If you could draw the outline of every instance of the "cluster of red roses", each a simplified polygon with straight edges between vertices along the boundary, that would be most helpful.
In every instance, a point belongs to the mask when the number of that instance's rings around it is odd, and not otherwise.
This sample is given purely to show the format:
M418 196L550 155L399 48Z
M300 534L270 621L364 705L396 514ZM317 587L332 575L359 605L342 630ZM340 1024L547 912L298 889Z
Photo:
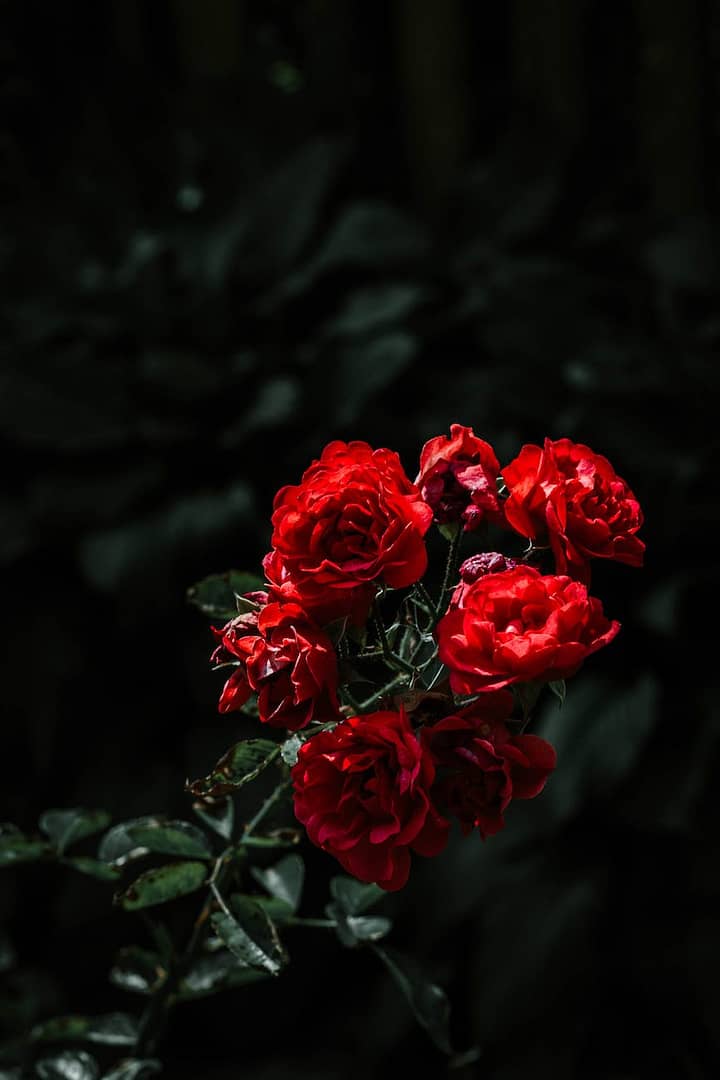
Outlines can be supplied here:
M641 566L645 546L637 535L643 516L633 493L604 457L566 438L526 447L502 470L492 447L469 428L453 423L450 435L431 439L422 450L418 477L412 484L395 452L359 442L332 442L305 472L299 485L281 488L274 501L272 549L263 562L267 590L246 595L241 614L216 633L215 664L235 663L218 705L223 712L241 708L254 691L261 722L295 732L309 727L292 771L296 814L313 842L332 854L352 875L394 891L406 884L412 852L434 856L445 845L452 817L466 834L476 828L484 838L504 827L503 814L512 798L531 798L540 792L555 764L555 750L544 739L525 733L513 717L521 691L572 676L587 656L614 639L620 625L605 618L600 601L588 594L591 558L605 558ZM329 624L364 628L380 591L410 589L430 618L439 667L429 687L423 670L399 656L395 687L418 691L411 698L373 695L379 711L361 712L343 682ZM477 552L461 564L451 592L434 607L421 583L429 564L425 536L433 521L449 536L476 533L487 522L530 540L529 548L514 559L496 552ZM554 556L555 573L543 573L528 561L544 548ZM353 635L357 655L364 655L363 632ZM386 662L394 657L383 640Z

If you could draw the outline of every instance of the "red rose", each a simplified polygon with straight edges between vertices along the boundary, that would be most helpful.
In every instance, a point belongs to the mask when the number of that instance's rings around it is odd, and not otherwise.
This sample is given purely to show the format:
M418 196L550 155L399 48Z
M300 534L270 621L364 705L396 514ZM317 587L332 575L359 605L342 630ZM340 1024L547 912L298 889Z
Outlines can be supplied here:
M485 552L471 556L462 563L459 569L460 581L454 590L449 605L451 609L462 605L462 601L468 587L480 577L493 573L500 573L518 565L517 561L497 552Z
M439 524L449 524L462 521L465 532L475 530L486 518L497 518L499 513L497 481L500 466L492 447L474 434L472 428L452 423L450 436L438 436L425 443L420 458L420 471L415 481L428 505L432 508L435 521Z
M325 633L313 623L297 605L290 603L269 603L256 617L256 632L238 636L234 620L221 632L224 655L235 657L241 662L224 687L218 710L225 712L240 709L254 689L258 694L258 711L260 720L269 725L295 731L315 720L324 722L340 716L337 695L338 673L336 657L332 643ZM223 659L216 650L217 663Z
M587 582L589 578L588 560L593 557L613 559L634 566L642 566L645 544L636 534L643 523L643 515L639 504L625 481L618 477L609 461L582 444L577 444L566 438L554 441L546 438L543 446L525 445L516 459L501 472L509 494L504 508L507 522L520 534L532 540L548 541L555 557L557 570Z
M611 641L620 629L620 623L605 618L600 600L588 595L585 585L566 576L542 575L534 567L522 566L479 578L463 593L462 606L449 611L441 620L436 629L439 658L450 669L450 685L455 694L472 694L522 681L550 681L569 677L579 668L584 658Z
M235 665L223 688L218 705L218 710L222 713L240 710L250 696L252 689L248 681L245 664L248 655L251 650L258 631L258 609L238 615L221 628L210 627L218 643L211 657L211 662L217 666Z
M397 453L386 449L373 450L366 442L335 442L326 446L320 458L306 470L299 485L285 487L277 493L274 504L272 545L274 550L266 559L265 570L287 595L292 590L307 612L321 623L349 615L362 622L367 613L376 582L381 581L394 588L405 588L420 579L426 571L427 555L423 537L432 520L432 513L404 472Z
M331 731L319 732L301 747L297 764L292 769L296 818L304 824L311 841L334 856L349 873L362 881L375 882L386 890L398 890L407 882L412 852L428 856L438 854L446 844L448 825L435 808L429 794L435 774L431 755L415 735L405 712L382 711L348 719Z
M432 793L446 812L457 818L465 835L477 828L484 838L497 832L504 827L504 812L513 797L528 799L540 793L556 763L556 752L548 742L534 735L511 735L503 722L511 713L514 698L506 690L483 695L479 701L423 730L422 738L432 754L437 768L437 778Z

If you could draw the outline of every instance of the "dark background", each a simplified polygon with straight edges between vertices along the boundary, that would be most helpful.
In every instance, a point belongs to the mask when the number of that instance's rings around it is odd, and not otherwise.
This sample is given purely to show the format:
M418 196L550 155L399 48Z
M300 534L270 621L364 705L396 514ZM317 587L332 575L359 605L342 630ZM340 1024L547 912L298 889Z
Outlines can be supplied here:
M412 478L423 441L460 421L490 441L504 464L527 442L568 435L607 455L645 507L646 569L600 565L593 587L624 632L571 683L565 708L547 705L541 725L559 748L559 770L540 801L513 806L507 830L484 845L476 836L417 866L408 888L385 905L398 919L393 941L417 955L453 998L456 1044L484 1047L475 1075L501 1080L538 1076L595 1078L716 1077L720 1069L718 801L718 724L714 676L718 570L714 513L717 464L720 9L708 0L517 0L493 4L456 0L152 0L50 4L30 0L0 5L0 147L2 306L0 401L4 746L1 815L32 831L46 806L104 805L117 820L158 810L191 817L183 781L204 772L237 735L236 721L218 716L208 623L184 601L189 583L230 566L256 571L269 543L271 498L336 436L398 449ZM443 1076L446 1068L373 958L309 931L289 940L293 963L283 979L178 1009L162 1052L170 1078L392 1077L401 1069ZM16 1036L47 1015L128 1007L106 976L117 947L143 938L143 924L110 908L108 886L44 865L4 873L0 912L16 952L0 988L3 1035ZM321 908L332 861L304 847L316 883L307 902Z

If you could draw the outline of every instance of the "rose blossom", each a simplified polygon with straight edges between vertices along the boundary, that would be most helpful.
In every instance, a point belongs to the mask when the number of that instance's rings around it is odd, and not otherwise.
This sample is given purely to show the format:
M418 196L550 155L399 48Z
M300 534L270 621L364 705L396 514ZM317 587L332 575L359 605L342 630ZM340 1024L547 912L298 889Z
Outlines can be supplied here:
M504 507L506 520L511 527L529 539L549 542L556 561L556 570L587 582L589 578L588 560L593 557L612 559L636 567L642 565L645 547L644 542L636 535L644 520L639 503L626 483L615 472L609 461L586 446L565 438L554 441L546 437L543 448L528 444L501 473L509 494Z
M568 677L577 671L585 657L611 641L619 630L620 624L605 617L600 600L588 595L586 586L563 575L542 575L535 568L521 565L500 573L480 577L465 590L461 607L450 610L440 621L436 629L439 657L450 671L450 685L455 694L472 694L522 681L550 681Z
M274 501L272 548L263 565L273 593L295 598L321 624L346 615L359 622L365 619L377 582L383 582L393 588L407 587L422 578L428 563L423 536L431 524L432 512L406 475L396 453L387 449L373 450L366 442L334 442L325 447L320 457L304 473L300 484L281 488Z
M435 521L439 524L463 523L464 531L476 530L486 518L497 519L499 512L497 478L500 466L493 449L489 444L475 435L472 428L452 423L450 437L443 435L434 438L425 443L420 456L420 470L415 482L428 505L432 508Z
M223 654L214 653L215 662L222 662L225 655L236 658L241 662L226 684L219 703L219 711L224 712L240 709L254 689L258 694L258 711L260 720L269 725L295 731L315 720L324 722L336 718L339 714L337 695L338 673L336 657L332 643L328 637L296 604L271 602L265 606L255 618L255 634L250 627L239 637L235 619L222 631L214 631L221 638Z
M515 560L497 552L485 552L471 556L463 562L459 568L460 581L454 590L449 605L451 609L462 605L462 601L468 587L480 577L493 573L499 573L519 565Z
M513 707L513 697L509 692L502 690L482 696L480 700L431 726L423 728L422 739L432 754L438 774L431 793L446 812L459 820L462 831L467 835L476 827L484 839L504 827L504 813L512 798L530 799L541 792L556 763L556 751L546 740L533 735L511 735L503 721L509 718Z
M429 794L435 774L431 755L414 733L405 711L382 711L349 718L330 731L322 731L303 744L292 772L296 816L305 826L311 841L334 856L349 873L362 881L374 882L389 891L399 890L408 880L412 851L427 856L438 854L445 845L449 825L434 807Z

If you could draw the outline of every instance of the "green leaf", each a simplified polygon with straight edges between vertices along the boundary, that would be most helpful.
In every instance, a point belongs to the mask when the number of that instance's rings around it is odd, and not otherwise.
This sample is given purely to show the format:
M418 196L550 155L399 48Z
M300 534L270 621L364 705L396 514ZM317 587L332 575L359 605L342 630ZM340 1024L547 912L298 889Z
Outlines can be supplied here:
M222 797L216 800L207 799L203 801L196 801L192 803L192 809L199 818L225 840L229 840L232 836L235 816L235 808L233 799L229 797Z
M35 1025L30 1032L32 1041L39 1042L72 1041L85 1038L90 1025L90 1020L87 1016L75 1015L67 1015L52 1018Z
M207 776L186 785L186 789L197 797L229 795L254 779L281 754L279 745L266 739L249 739L236 744L220 759L211 773Z
M103 1076L103 1080L143 1080L147 1077L158 1074L162 1068L160 1061L156 1059L124 1059Z
M248 984L267 977L268 972L246 966L231 952L224 950L222 952L199 957L192 966L180 983L180 998L188 1000L207 996L221 990Z
M102 840L98 854L100 859L121 866L129 857L150 852L194 858L212 858L212 852L206 834L196 826L181 820L166 820L156 817L148 816L121 823L111 829Z
M42 858L51 853L51 849L45 841L29 839L15 826L10 823L4 823L0 828L0 867L12 866L16 863L32 861Z
M248 592L261 590L265 587L263 580L252 574L236 570L230 570L224 573L210 575L194 585L187 590L187 600L210 618L228 621L238 614L236 596Z
M91 1055L84 1051L63 1051L52 1057L45 1058L37 1062L35 1066L36 1076L41 1080L97 1080L100 1074L97 1062Z
M125 991L147 995L153 992L163 980L166 974L160 957L156 952L134 945L121 948L115 962L109 973L110 983Z
M161 819L149 815L118 824L109 830L101 840L98 850L98 859L121 866L125 864L129 859L138 855L146 854L148 849L139 844L133 835L132 830L136 827L145 827L162 824Z
M111 815L105 810L88 810L81 808L69 808L67 809L51 809L44 812L41 816L39 822L40 828L50 839L58 853L62 855L69 846L75 842L107 828L111 820Z
M293 828L286 827L271 831L268 835L262 836L253 834L242 839L240 843L241 847L276 849L296 846L302 838L302 830Z
M330 892L341 908L347 915L358 915L366 910L387 894L377 884L361 882L349 876L339 875L332 878L330 882Z
M377 941L386 936L392 928L392 921L385 917L372 917L348 915L338 902L326 905L326 913L335 923L336 932L342 944L347 947L352 947Z
M212 858L212 851L206 834L196 826L181 820L160 821L150 820L143 824L128 825L127 836L138 846L155 853L195 858Z
M230 899L234 916L223 912L216 913L211 917L214 928L227 947L244 965L276 975L287 962L287 955L278 937L276 928L263 908L247 897L235 896Z
M137 1019L127 1014L120 1012L115 1012L92 1019L85 1037L91 1042L111 1046L125 1046L134 1047L137 1042L139 1032Z
M120 868L87 856L73 856L62 858L62 864L69 866L86 875L105 881L116 881L120 877L122 872Z
M398 952L373 944L373 949L383 962L407 999L417 1020L440 1050L449 1055L453 1053L449 1032L450 1005L445 993L439 986L429 981L413 959Z
M298 735L294 734L281 744L281 756L284 763L290 767L292 767L297 764L299 751L302 745L302 741Z
M173 863L149 870L142 874L126 889L115 896L115 902L129 912L164 903L197 890L204 884L207 876L207 868L204 863L195 861Z
M297 909L300 902L304 880L305 869L303 859L297 854L288 854L273 866L265 869L252 867L251 872L254 877L268 892L271 896L287 904L294 913Z

